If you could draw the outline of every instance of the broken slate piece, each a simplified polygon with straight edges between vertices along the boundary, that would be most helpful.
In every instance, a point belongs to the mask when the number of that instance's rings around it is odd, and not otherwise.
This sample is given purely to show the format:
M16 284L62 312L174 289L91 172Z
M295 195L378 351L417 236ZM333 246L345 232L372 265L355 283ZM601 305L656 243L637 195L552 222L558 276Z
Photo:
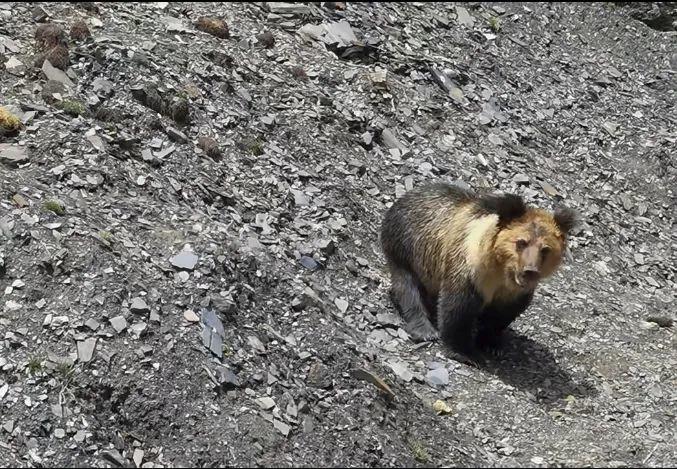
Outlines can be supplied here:
M85 322L85 326L92 330L92 331L96 331L100 326L100 323L96 319L90 318Z
M400 319L398 315L391 313L377 313L376 319L379 323L385 326L396 327L400 326Z
M223 347L224 329L221 321L213 310L209 309L203 309L201 312L201 320L203 325L202 336L203 344L221 359L223 356Z
M603 122L602 126L607 133L613 137L617 136L616 135L616 132L618 128L618 124L617 124L610 122Z
M620 194L620 198L623 206L626 211L630 211L633 207L633 205L632 201L628 195L626 194Z
M347 310L349 305L348 301L345 300L341 298L336 298L334 302L335 304L342 314L345 314Z
M341 49L360 43L359 42L350 25L347 21L343 20L335 23L323 23L319 25L307 24L301 27L298 31L300 35L321 41L330 46L334 46Z
M141 153L142 159L147 162L153 162L154 160L151 150L147 149L143 149Z
M20 76L24 74L26 70L26 66L20 61L14 57L10 57L5 64L5 68L8 73L18 76Z
M312 257L306 256L302 256L299 260L302 266L312 271L312 270L316 270L319 266L319 265Z
M173 145L170 146L157 153L156 155L158 159L164 159L176 150L176 147Z
M190 251L183 251L178 254L170 259L171 264L176 268L180 269L189 270L193 270L198 260L198 256Z
M433 386L446 386L449 381L449 375L448 370L444 367L440 367L431 370L427 373L426 378L429 384Z
M186 32L190 29L186 27L181 19L170 16L165 16L161 19L163 19L166 26L168 32Z
M77 342L77 350L79 362L80 361L84 363L91 361L97 342L97 338L89 338L85 340Z
M0 162L8 166L12 167L16 167L21 164L27 163L29 161L28 157L26 153L25 147L19 147L8 144L0 144Z
M149 319L150 322L153 323L159 324L161 322L159 314L155 311L151 311Z
M469 14L468 10L464 7L456 6L457 19L458 23L466 26L472 28L475 20L473 16Z
M105 150L105 145L103 141L99 136L95 135L86 136L88 140L96 150L101 151Z
M551 185L548 183L544 181L539 181L539 183L541 187L545 193L551 196L555 196L558 195L558 191Z
M271 398L269 397L262 397L257 399L256 398L256 403L264 410L270 410L274 408L276 404L275 405L275 401Z
M142 345L136 352L140 359L148 356L152 354L153 353L153 349L151 346L147 345Z
M12 433L13 430L15 425L15 421L13 420L7 420L2 426L3 429L8 433Z
M284 435L285 437L288 436L291 429L291 427L280 420L274 419L273 422L274 427Z
M67 406L59 404L55 404L51 406L51 413L60 418L67 418L71 415L71 411L70 410Z
M142 298L137 297L132 300L132 305L131 303L130 310L134 313L141 314L146 313L150 311L150 309L146 303Z
M530 180L528 176L526 174L522 173L518 173L513 177L513 181L518 184L529 184Z
M147 328L147 324L144 322L139 322L133 324L130 329L133 335L137 338L141 336L145 331Z
M142 464L144 455L144 451L138 448L135 448L133 454L132 458L137 468L138 467L142 467Z
M42 70L48 80L52 80L63 84L70 88L74 88L74 84L68 76L67 74L52 65L49 60L45 60L42 66Z
M249 336L248 339L248 344L253 348L259 352L264 354L266 350L264 344L255 336Z
M239 381L237 375L233 371L226 367L221 366L216 369L216 377L221 387L226 390L233 389L239 387Z
M331 255L334 251L336 247L335 243L329 239L317 239L314 243L315 246L322 251L323 254L327 255Z
M111 325L115 329L118 334L125 330L127 327L127 323L126 319L122 316L118 316L111 319L110 320Z
M93 90L99 97L103 97L110 96L113 92L113 83L108 80L99 78L94 80L92 84Z
M264 2L263 5L269 12L277 14L296 14L305 15L311 13L310 6L299 3L275 2Z
M395 374L399 376L403 380L406 382L410 382L413 378L413 374L405 363L401 362L392 362L388 364Z
M431 67L430 70L433 80L448 94L450 94L456 90L460 90L462 95L462 90L459 89L453 81L451 75L450 77L450 72L437 69L438 68Z
M381 140L385 147L389 149L396 149L403 150L407 148L401 143L390 129L386 128L381 133Z
M308 206L309 204L309 200L308 198L302 191L291 189L291 191L294 195L295 205L298 206Z
M129 467L130 465L128 461L124 458L122 456L117 449L112 449L110 450L100 452L100 457L105 461L117 467Z
M180 143L184 143L188 141L188 137L184 133L177 129L173 127L169 127L165 130L170 139L175 142Z

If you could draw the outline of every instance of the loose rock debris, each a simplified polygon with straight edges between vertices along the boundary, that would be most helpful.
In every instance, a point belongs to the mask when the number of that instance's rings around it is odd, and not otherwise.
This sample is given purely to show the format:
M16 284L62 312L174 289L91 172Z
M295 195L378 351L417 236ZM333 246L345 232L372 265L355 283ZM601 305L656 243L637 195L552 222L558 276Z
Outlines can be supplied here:
M673 466L677 460L674 444L675 296L675 185L674 7L668 4L354 3L57 3L32 5L0 2L0 464L4 466L377 466ZM452 360L440 343L412 343L391 303L377 233L384 211L398 197L432 179L466 187L519 193L530 203L549 208L561 202L580 211L584 223L573 235L563 271L537 293L533 307L515 323L501 354L478 369Z

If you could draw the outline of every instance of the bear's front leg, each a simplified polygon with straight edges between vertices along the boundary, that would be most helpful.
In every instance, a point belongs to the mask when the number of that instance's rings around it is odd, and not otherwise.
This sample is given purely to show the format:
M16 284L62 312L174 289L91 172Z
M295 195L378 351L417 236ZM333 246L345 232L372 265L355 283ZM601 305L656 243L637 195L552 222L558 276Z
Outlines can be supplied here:
M439 295L438 306L438 321L440 335L444 343L450 348L454 358L458 361L478 367L484 363L484 359L478 352L476 345L476 336L479 316L482 308L482 299L475 289L470 283L462 287L450 288L443 288Z

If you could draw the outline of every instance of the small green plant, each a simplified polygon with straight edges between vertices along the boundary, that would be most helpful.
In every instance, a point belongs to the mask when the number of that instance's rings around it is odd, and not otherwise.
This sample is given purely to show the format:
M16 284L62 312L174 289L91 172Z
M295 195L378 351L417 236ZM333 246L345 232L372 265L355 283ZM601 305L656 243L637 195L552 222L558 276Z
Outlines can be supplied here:
M42 371L42 361L37 357L34 356L29 359L29 361L27 365L28 372L32 375L34 375Z
M102 239L108 243L112 243L113 239L113 234L107 231L103 230L98 233L101 239Z
M55 369L55 373L58 377L64 381L68 381L72 375L74 371L74 365L66 362L61 362L56 365Z
M59 201L53 200L47 200L49 201L45 201L43 206L45 210L50 211L60 216L65 214L65 208Z
M429 462L429 455L426 449L420 441L416 440L410 440L409 445L413 455L419 462L425 463Z
M63 111L72 116L77 117L85 113L85 109L84 105L80 102L76 100L69 99L65 99L58 105Z
M497 16L492 16L489 20L489 24L491 28L494 32L498 32L499 31L501 26L500 20Z
M264 153L263 144L260 140L256 139L257 140L252 141L249 146L249 149L253 155L258 156L263 155Z

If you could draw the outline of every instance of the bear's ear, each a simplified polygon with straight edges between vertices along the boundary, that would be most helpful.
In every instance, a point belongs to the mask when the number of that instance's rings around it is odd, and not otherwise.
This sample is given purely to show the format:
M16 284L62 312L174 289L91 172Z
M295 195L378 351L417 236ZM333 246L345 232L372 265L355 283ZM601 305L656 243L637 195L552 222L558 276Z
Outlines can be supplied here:
M571 230L579 224L579 218L577 212L567 207L557 207L553 215L555 222L560 230L564 235L568 235Z
M486 211L493 214L497 214L499 218L499 224L505 226L513 220L522 216L527 212L527 207L522 198L514 194L492 195L484 195L480 200L480 206Z

